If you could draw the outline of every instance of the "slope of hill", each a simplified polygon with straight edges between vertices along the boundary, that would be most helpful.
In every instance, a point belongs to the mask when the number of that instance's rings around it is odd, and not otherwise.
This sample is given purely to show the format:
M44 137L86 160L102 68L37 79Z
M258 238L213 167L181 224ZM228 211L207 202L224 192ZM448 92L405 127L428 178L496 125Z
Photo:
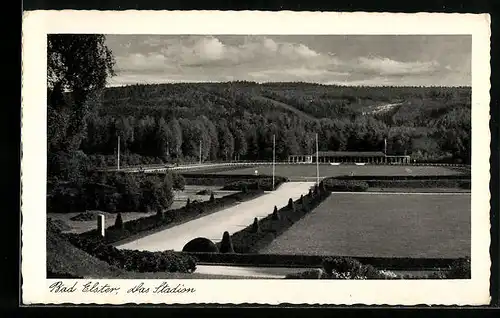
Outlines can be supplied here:
M127 271L110 266L109 264L94 257L71 244L67 239L60 234L59 224L49 219L47 221L47 233L46 246L47 256L46 260L47 278L92 278L96 279L100 278L113 279L201 279L205 278L218 279L253 279L256 277L246 277L226 275L213 275L198 273L144 272L135 272Z
M121 271L79 249L74 246L65 238L61 235L57 227L51 220L47 220L47 237L46 241L47 261L47 273L50 273L49 278L54 278L62 276L93 278L105 277L110 278L116 277L120 275Z
M276 160L286 160L290 154L312 153L314 146L314 134L318 133L320 150L345 151L377 151L383 148L386 137L388 153L395 155L410 154L420 161L443 162L469 162L471 87L355 87L333 86L305 83L267 83L236 82L232 83L185 83L130 86L107 88L97 106L99 114L88 117L87 134L82 143L82 151L90 156L94 166L112 165L116 151L116 135L120 133L124 164L140 164L200 160L200 143L203 161L252 160L264 160L272 157L273 134L276 138Z

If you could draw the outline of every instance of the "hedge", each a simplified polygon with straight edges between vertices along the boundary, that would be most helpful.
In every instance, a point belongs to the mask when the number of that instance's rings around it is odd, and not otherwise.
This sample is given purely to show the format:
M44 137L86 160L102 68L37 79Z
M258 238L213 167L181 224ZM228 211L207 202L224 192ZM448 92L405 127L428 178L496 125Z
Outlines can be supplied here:
M339 177L332 177L326 178L322 181L329 191L365 191L371 188L453 188L470 189L471 180L463 176L455 176L443 178L437 178L434 176L398 176L394 177L382 176L343 176Z
M358 192L362 192L367 191L369 187L368 183L364 181L350 180L344 180L330 179L331 178L323 180L323 183L328 191L339 191Z
M383 180L375 181L369 180L365 182L372 188L456 188L467 189L467 183L470 190L470 182L465 181L461 180Z
M292 206L288 205L277 211L274 211L264 218L258 221L259 227L259 232L254 231L255 227L253 223L241 230L232 234L231 237L235 253L256 253L269 244L297 221L299 220L318 205L332 193L318 188L310 194L303 196L302 201L300 198L293 202ZM304 202L301 205L300 201Z
M144 272L177 272L190 273L195 271L196 267L196 259L189 255L184 255L171 251L155 252L132 250L121 250L111 245L107 244L105 240L99 237L95 236L91 238L84 238L75 234L65 234L72 244L93 256L115 267L129 271Z
M221 186L225 186L225 185L233 182L242 181L248 182L252 181L256 181L266 179L272 180L272 176L266 175L239 175L221 174L217 174L183 173L182 176L184 177L186 184L191 185L200 185ZM287 178L280 176L275 176L275 184L280 184L289 180Z
M213 202L208 201L200 202L192 202L184 207L177 209L157 213L157 214L124 222L122 228L112 227L106 229L104 241L107 243L113 243L131 238L147 231L156 230L176 222L184 222L197 217L202 214L206 214L216 212L223 208L236 203L254 198L262 194L263 190L255 190L245 193L240 192L219 198L215 198ZM95 229L79 235L83 237L100 237L99 230Z
M226 183L222 190L242 190L245 185L249 189L261 189L267 191L272 191L273 189L272 178L261 178L263 179L251 180L252 179L232 181L228 183ZM286 182L286 178L282 177L275 177L275 181L274 186L275 189L279 187L282 183Z
M362 181L373 180L459 180L470 179L470 175L398 175L394 176L384 175L352 175L354 176L346 175L341 176L330 177L323 180L329 179L346 180L358 180Z
M239 266L254 266L277 267L322 267L324 259L330 257L341 257L332 255L304 255L282 254L234 253L236 254L210 253L190 253L176 252L182 255L188 255L194 257L198 264L219 264ZM416 271L418 270L441 269L451 268L455 262L459 261L459 259L449 258L416 258L394 257L353 257L345 256L356 260L363 264L370 265L379 269Z

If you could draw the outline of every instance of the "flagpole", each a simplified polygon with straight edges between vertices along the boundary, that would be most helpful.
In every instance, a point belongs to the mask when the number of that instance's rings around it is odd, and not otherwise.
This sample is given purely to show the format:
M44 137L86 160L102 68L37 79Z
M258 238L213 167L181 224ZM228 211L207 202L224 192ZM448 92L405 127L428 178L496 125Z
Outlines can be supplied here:
M273 161L272 170L273 174L272 179L273 177L272 181L273 189L274 191L275 183L275 135L273 135Z
M120 170L120 136L118 136L117 154L117 170Z
M318 141L318 135L316 132L316 165L317 179L317 183L319 186L319 158Z

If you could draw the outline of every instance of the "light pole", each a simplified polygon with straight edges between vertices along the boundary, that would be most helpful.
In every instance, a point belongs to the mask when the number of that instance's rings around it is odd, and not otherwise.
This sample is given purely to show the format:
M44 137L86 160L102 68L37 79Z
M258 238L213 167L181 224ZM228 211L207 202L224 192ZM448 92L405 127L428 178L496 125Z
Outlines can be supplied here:
M199 149L199 163L201 166L202 162L202 142L200 138Z
M118 142L117 149L117 170L120 170L120 136L118 136L118 139L117 144Z
M275 183L275 135L273 135L273 156L272 173L272 181L273 189L274 191Z

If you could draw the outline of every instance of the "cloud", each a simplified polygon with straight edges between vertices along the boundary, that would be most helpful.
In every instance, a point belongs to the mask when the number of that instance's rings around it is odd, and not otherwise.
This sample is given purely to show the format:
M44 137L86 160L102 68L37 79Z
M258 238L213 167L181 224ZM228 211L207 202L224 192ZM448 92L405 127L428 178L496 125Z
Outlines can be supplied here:
M439 63L435 61L425 62L404 62L393 60L388 58L372 57L361 57L358 59L360 70L371 73L382 75L397 75L420 74L429 74L437 71L439 67Z
M342 47L332 46L327 50L300 43L293 42L287 39L272 38L267 36L153 36L141 37L118 40L114 39L117 77L111 80L110 85L140 83L193 82L244 80L260 82L281 81L300 81L342 85L423 85L434 83L441 83L445 80L451 83L467 82L468 74L460 74L459 79L455 80L457 69L446 63L442 66L438 61L430 60L423 61L403 59L399 60L388 56L373 56L365 53L370 48L359 49L357 54L336 54L342 52Z

